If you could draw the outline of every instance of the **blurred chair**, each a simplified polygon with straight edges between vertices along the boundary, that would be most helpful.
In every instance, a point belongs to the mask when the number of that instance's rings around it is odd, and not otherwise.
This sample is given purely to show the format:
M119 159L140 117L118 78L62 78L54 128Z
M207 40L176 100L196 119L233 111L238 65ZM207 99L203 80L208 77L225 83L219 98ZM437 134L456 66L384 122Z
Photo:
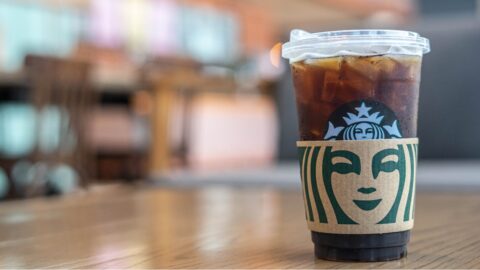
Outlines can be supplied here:
M91 108L92 98L89 86L89 71L90 67L87 63L49 57L33 56L27 56L25 66L27 79L32 91L31 95L32 103L36 109L40 118L37 126L38 142L37 148L32 157L34 162L44 162L47 168L47 174L42 177L46 178L49 191L61 193L70 191L78 184L86 185L89 178L92 160L89 156L88 147L85 143L85 120Z
M103 47L86 42L80 42L73 54L76 59L81 59L91 64L91 87L95 97L95 101L88 120L87 130L87 141L95 161L94 179L99 182L124 181L130 182L145 178L146 174L147 158L149 147L149 133L150 129L148 115L150 110L148 94L139 87L138 82L139 71L136 63L120 48Z
M21 144L33 145L29 150L8 155L8 151L1 152L3 166L12 184L11 193L14 197L21 197L46 194L70 193L80 185L86 185L90 169L92 165L84 137L84 130L85 116L88 112L91 102L89 87L89 65L85 63L48 57L34 56L27 56L24 68L24 76L21 80L27 82L27 98L20 103L16 102L11 104L15 108L22 108L26 112L21 120L26 123L21 125L13 123L8 127L10 141L17 141ZM6 145L7 150L10 145Z

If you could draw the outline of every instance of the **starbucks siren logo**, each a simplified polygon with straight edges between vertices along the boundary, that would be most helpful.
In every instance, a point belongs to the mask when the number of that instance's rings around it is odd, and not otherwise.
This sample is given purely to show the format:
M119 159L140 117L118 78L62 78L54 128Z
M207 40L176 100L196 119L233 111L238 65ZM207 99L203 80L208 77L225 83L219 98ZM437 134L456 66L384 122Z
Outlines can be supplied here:
M364 140L379 139L402 138L402 136L397 119L393 111L383 104L375 101L355 101L341 106L331 115L329 119L327 131L324 137L325 140Z
M358 100L341 105L330 115L327 130L322 141L301 141L296 143L298 147L307 221L310 229L319 232L357 234L386 233L412 229L414 216L414 193L418 138L403 139L398 120L393 111L382 103L372 100Z

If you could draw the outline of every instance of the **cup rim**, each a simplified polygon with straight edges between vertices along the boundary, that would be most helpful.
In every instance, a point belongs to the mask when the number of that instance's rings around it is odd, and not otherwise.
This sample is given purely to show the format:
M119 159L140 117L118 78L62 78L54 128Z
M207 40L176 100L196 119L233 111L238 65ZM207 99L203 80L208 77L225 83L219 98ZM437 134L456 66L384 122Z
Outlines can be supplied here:
M393 47L401 48L406 54L410 54L421 55L430 52L430 47L429 40L415 32L401 30L379 29L358 29L331 31L326 31L314 33L310 33L306 31L298 29L293 29L290 34L290 40L282 45L282 55L284 58L291 59L303 54L325 50L331 50L336 47L343 51L350 49L360 51L357 53L361 54L361 48L375 48L380 51L389 49ZM371 49L369 49L367 54L371 54Z

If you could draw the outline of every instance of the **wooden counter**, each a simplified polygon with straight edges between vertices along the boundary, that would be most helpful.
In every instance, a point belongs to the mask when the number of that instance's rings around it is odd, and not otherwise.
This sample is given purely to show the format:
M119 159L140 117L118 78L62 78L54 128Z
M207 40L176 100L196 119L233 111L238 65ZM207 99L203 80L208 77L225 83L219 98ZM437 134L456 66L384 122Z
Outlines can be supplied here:
M212 187L197 189L145 189L118 186L107 188L94 188L87 193L62 198L42 199L0 203L0 268L39 268L43 267L60 268L284 268L480 268L480 193L473 192L455 193L443 193L420 192L417 199L416 222L408 257L401 260L382 263L346 263L318 260L314 258L313 249L306 226L300 190L290 189Z

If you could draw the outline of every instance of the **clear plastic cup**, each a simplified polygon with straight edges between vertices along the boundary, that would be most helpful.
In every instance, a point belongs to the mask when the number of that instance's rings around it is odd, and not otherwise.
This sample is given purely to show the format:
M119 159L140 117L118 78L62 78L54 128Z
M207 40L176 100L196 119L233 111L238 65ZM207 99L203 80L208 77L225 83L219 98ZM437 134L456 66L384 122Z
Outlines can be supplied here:
M300 142L324 141L399 140L416 137L419 87L422 55L430 51L429 41L413 32L393 30L353 30L313 33L293 29L289 41L283 45L282 55L290 61L295 90L299 122ZM388 232L380 231L376 234L373 226L368 233L356 232L333 233L328 229L312 229L312 239L317 257L330 260L379 261L397 259L406 255L406 249L410 236L410 229L401 231ZM304 194L323 200L321 192L312 189L304 183ZM308 208L306 203L307 222L312 222ZM413 213L410 221L413 227ZM317 172L317 181L322 181L319 177ZM414 158L416 162L416 145ZM302 155L300 161L302 166Z

